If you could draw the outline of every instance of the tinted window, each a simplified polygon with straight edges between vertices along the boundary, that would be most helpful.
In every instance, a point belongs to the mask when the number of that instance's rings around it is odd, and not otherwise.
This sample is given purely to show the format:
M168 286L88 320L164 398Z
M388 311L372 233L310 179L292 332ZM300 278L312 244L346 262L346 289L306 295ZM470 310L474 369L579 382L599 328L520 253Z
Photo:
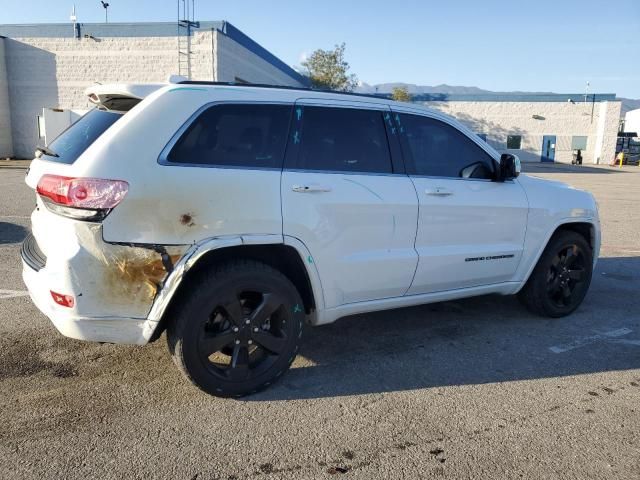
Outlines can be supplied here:
M298 163L298 168L314 170L388 173L392 172L390 153L381 112L356 109L317 107L304 107L303 123Z
M421 116L404 114L400 116L402 130L405 134L403 141L405 154L410 172L419 175L471 178L491 178L493 171L493 159L482 149L464 134L446 123L433 119Z
M50 150L56 153L58 157L50 155L42 155L43 159L50 161L68 164L74 163L79 156L101 135L122 116L122 114L94 109L83 116L63 132L52 142L48 146Z
M291 106L281 105L267 105L245 104L239 105L224 104L211 107L202 113L187 129L172 149L167 158L169 162L181 163L230 166L265 167L281 167L287 135Z

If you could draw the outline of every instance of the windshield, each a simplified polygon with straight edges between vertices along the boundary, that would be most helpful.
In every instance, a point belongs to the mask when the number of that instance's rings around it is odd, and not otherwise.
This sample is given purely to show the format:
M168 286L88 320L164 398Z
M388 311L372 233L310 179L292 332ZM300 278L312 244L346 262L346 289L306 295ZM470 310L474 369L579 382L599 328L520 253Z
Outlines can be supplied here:
M74 163L81 154L101 135L123 115L123 114L93 109L83 116L64 131L48 146L49 152L43 152L42 158L46 160L59 163L70 164ZM56 153L57 157L52 154Z

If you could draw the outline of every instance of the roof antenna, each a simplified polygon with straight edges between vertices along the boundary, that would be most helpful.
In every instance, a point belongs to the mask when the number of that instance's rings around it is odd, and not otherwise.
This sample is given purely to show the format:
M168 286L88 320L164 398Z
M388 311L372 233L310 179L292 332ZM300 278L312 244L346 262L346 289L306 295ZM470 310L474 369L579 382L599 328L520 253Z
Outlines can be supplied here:
M100 0L100 1L102 5L105 10L105 23L108 23L108 8L110 5L104 1L102 0Z

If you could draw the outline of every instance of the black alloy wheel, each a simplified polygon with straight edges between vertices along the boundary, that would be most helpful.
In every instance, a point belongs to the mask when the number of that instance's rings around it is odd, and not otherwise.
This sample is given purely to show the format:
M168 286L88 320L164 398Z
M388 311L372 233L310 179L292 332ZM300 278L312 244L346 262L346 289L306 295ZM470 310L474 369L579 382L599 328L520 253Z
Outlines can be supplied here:
M188 292L171 310L172 319L167 329L168 346L175 363L192 382L207 393L222 397L237 397L253 393L266 387L275 381L289 368L299 350L305 317L304 305L297 290L287 277L277 270L263 263L250 260L235 260L203 272L190 281Z
M581 234L570 230L561 230L552 237L544 251L525 285L518 294L520 301L533 313L554 318L566 316L573 312L583 301L589 288L592 276L593 262L593 254L591 246Z
M285 349L287 342L286 318L286 300L277 293L253 291L240 291L228 290L211 312L207 321L202 326L199 337L198 350L200 359L211 374L225 381L242 382L261 374L273 366Z
M575 293L579 291L581 285L587 277L586 273L585 256L576 244L564 247L553 257L548 271L547 280L547 291L550 299L554 304L560 308L565 308L571 306L576 299Z

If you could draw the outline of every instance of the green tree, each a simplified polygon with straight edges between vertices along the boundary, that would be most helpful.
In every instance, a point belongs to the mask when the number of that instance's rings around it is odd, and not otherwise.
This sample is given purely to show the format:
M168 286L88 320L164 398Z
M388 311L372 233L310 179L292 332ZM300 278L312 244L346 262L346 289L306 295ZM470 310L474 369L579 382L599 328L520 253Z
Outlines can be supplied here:
M407 88L405 87L394 87L392 91L392 99L396 101L405 102L410 102L412 98L412 97Z
M336 45L333 50L316 49L301 65L306 69L308 77L309 77L314 88L335 90L342 91L352 91L357 85L357 77L353 74L349 73L350 66L344 58L345 48L345 42L340 45Z

